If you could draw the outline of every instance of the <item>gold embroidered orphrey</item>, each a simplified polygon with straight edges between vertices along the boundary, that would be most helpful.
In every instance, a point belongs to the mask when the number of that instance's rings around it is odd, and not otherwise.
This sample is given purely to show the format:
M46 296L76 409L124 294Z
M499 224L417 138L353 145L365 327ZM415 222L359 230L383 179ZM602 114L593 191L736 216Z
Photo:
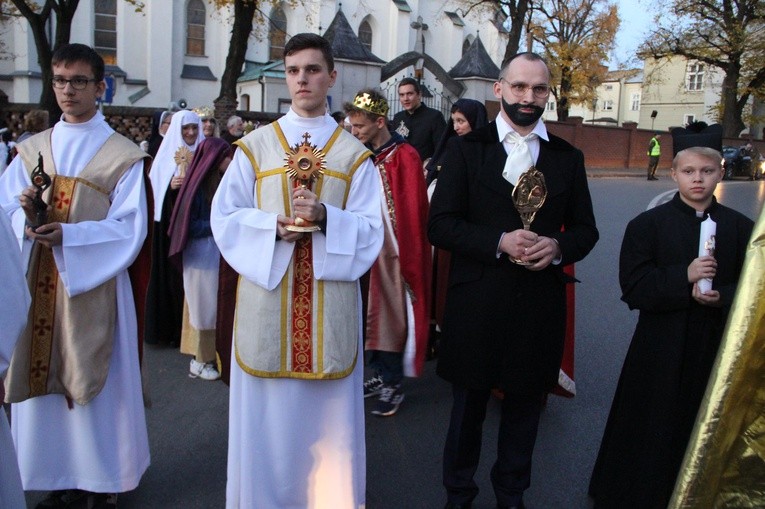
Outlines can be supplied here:
M303 143L296 144L287 151L285 157L285 164L286 172L291 180L305 189L311 189L312 184L322 176L326 167L326 153L315 145L309 143L310 134L306 132L303 136ZM321 228L313 223L302 218L295 218L295 224L285 226L286 230L297 232L310 232L317 231Z
M547 196L547 190L544 175L532 165L528 170L521 174L512 192L512 199L515 207L519 214L525 230L530 230L530 226L534 219L537 212L542 208ZM531 265L535 261L525 261L511 257L511 260L518 265Z

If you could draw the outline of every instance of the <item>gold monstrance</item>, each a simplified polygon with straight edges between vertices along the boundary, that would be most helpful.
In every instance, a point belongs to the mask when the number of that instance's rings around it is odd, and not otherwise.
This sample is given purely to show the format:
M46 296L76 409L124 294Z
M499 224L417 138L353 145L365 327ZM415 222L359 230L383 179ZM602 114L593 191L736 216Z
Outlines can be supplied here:
M285 160L286 173L293 182L295 187L299 186L304 189L311 189L312 184L322 176L326 167L325 152L308 142L310 134L306 132L303 136L303 142L294 146L286 153ZM285 226L286 230L297 232L312 232L321 229L318 225L299 217L295 217L295 224ZM290 193L290 205L293 209L292 198Z
M519 214L523 224L524 230L529 230L531 224L534 220L536 214L541 208L546 200L547 192L544 175L532 165L528 170L521 174L512 192L512 199L515 207ZM512 258L513 262L520 265L532 265L534 262Z

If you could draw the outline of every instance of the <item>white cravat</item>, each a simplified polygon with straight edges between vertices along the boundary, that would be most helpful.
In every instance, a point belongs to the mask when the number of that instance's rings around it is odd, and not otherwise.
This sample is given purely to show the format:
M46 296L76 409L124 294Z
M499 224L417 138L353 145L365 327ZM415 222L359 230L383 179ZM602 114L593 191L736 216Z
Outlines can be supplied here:
M505 179L510 183L515 186L521 174L527 171L534 163L528 144L528 142L538 137L536 133L530 133L524 137L513 131L509 131L506 135L504 141L511 143L513 147L508 154L502 174Z

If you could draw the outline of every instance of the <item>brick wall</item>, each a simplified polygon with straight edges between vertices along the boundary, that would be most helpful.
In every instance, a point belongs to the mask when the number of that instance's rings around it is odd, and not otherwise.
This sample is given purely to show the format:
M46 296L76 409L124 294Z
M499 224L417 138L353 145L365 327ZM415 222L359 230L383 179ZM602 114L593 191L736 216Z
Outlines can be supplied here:
M562 138L582 150L585 156L585 163L588 168L616 169L637 168L646 168L648 161L647 149L650 140L656 131L640 129L633 123L627 123L622 127L583 125L581 117L573 117L567 122L546 121L545 125L550 132ZM672 140L670 132L663 132L661 139L661 153L659 168L670 169L673 157ZM723 145L741 146L746 140L723 138ZM753 139L752 143L765 155L765 141Z

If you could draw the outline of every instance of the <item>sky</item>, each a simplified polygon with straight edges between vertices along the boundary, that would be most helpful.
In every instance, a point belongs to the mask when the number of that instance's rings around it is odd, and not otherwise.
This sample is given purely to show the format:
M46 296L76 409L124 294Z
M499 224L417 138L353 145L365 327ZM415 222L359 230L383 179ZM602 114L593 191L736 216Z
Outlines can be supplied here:
M618 7L621 24L616 39L616 47L614 51L614 61L612 61L610 67L615 68L617 62L626 62L633 58L638 47L643 41L649 32L653 27L653 19L654 11L648 1L644 0L614 0ZM639 63L633 62L631 66L639 66Z

